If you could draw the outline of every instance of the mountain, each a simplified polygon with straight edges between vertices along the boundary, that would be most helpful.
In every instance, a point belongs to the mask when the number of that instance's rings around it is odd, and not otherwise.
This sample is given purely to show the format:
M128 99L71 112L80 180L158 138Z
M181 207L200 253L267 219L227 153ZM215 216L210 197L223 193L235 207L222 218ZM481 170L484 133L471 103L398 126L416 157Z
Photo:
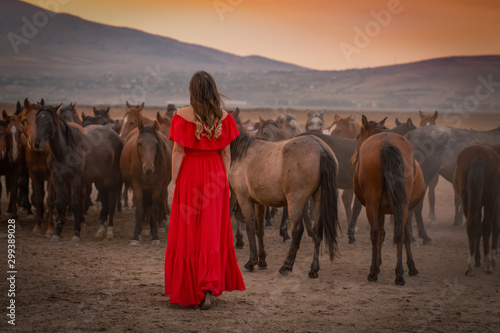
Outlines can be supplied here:
M57 74L88 69L115 70L133 72L143 71L146 65L153 66L158 65L171 71L176 70L191 71L204 68L209 71L255 71L278 70L296 70L302 67L257 56L243 57L206 47L181 42L175 39L154 35L128 28L115 27L88 21L69 14L58 14L17 0L1 0L0 5L0 46L0 57L3 74L40 73L49 71L53 74Z
M26 97L35 100L42 98L54 103L76 101L80 104L101 104L124 105L126 100L136 104L146 101L146 105L189 104L187 86L194 70L205 69L213 74L222 93L229 97L228 104L233 105L338 109L449 110L455 111L465 117L472 112L498 112L500 108L500 56L496 55L440 58L398 65L337 71L316 71L258 56L243 57L202 46L184 43L170 38L148 34L134 29L116 27L90 22L69 14L57 14L16 0L1 0L0 8L0 102L11 103Z

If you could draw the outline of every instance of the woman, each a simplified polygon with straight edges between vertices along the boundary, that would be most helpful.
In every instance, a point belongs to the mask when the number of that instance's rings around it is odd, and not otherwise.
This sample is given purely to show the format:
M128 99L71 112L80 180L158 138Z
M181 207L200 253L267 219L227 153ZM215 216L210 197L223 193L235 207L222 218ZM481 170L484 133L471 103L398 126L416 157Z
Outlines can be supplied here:
M174 141L172 157L172 179L175 186L174 191L165 260L165 294L170 296L170 303L182 305L199 305L204 310L211 308L212 297L220 295L223 291L246 290L237 262L234 247L229 205L229 188L227 174L231 163L230 142L239 135L234 118L221 108L221 96L211 75L203 71L195 72L191 79L189 88L191 106L179 110L172 120L169 139Z

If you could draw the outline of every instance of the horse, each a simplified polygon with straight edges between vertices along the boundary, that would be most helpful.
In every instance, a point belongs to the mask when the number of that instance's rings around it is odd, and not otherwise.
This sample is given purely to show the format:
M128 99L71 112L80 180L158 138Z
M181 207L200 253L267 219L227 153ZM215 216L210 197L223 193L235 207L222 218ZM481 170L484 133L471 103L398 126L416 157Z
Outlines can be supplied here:
M308 118L306 122L305 129L306 132L310 132L323 133L324 117L324 111L311 111L307 111Z
M475 266L480 268L480 241L482 235L483 241L483 250L485 259L484 266L485 272L491 274L496 261L497 243L499 234L497 214L498 208L498 197L500 193L500 157L492 148L481 145L472 145L465 148L458 153L453 179L453 187L456 193L461 199L463 203L463 213L466 219L466 225L469 244L469 254L467 268L465 275L470 276L474 275L472 264L473 256L475 257ZM490 235L492 235L491 249L494 255L490 254ZM484 208L484 217L481 222L482 210Z
M101 195L102 207L100 215L100 226L95 237L104 237L106 220L108 220L107 236L109 240L113 238L113 217L121 181L119 162L123 145L118 135L110 129L102 126L96 126L89 130L83 131L76 127L70 126L57 112L62 104L56 107L39 105L39 110L35 118L36 126L36 133L33 147L42 152L46 146L50 146L50 155L48 161L52 181L56 194L56 204L58 216L55 232L51 239L52 242L59 242L65 221L66 211L65 189L67 185L70 190L71 200L70 206L74 216L74 235L70 242L80 242L80 225L85 196L82 195L87 184L94 183Z
M411 253L409 216L412 209L423 199L425 192L424 181L420 167L415 158L411 143L401 135L392 132L383 125L385 119L379 123L369 120L363 114L362 119L362 127L358 136L358 143L351 162L355 167L353 180L355 195L364 206L371 227L370 235L372 246L372 262L367 281L377 281L382 260L381 251L385 236L384 222L385 214L394 214L394 242L397 246L397 259L395 284L401 286L405 284L402 260L402 248L404 243L406 250L409 276L419 276Z
M331 124L328 128L330 135L339 137L350 138L355 138L359 132L362 125L355 121L353 116L351 115L345 118L340 117L338 114L335 114L334 119Z
M302 129L301 129L299 124L294 117L289 114L285 114L281 113L277 118L275 121L275 123L281 131L282 130L286 138L290 138L302 133Z
M6 179L7 191L10 195L8 207L8 212L12 213L12 217L16 222L16 227L18 227L17 203L18 189L18 181L21 175L23 161L22 152L21 141L22 127L17 120L7 116L5 109L2 114L3 118L0 122L0 175L4 175Z
M137 128L140 121L145 125L153 125L153 120L142 115L142 111L144 107L144 102L139 105L131 106L126 100L126 109L121 122L121 127L119 135L123 142L125 142L130 132L135 128Z
M100 125L104 126L104 125L108 124L108 123L107 119L103 116L102 115L92 116L87 116L83 111L81 115L82 123L82 127L86 127L92 125Z
M79 116L76 110L76 103L70 103L70 105L62 108L59 111L60 116L67 122L70 122L75 123L79 125L82 125L82 120Z
M41 235L41 223L43 219L44 210L45 184L47 180L48 194L47 198L48 214L48 218L47 227L45 235L48 237L52 237L54 233L53 224L53 210L55 203L55 196L50 175L50 171L47 162L50 152L48 144L43 150L35 149L33 143L36 133L36 127L35 118L40 106L45 106L45 102L42 98L39 103L32 103L26 98L23 104L23 109L20 115L22 124L24 128L24 135L26 138L26 144L23 145L25 161L32 184L33 190L33 201L36 209L35 216L35 224L32 231L33 235Z
M415 156L421 167L423 174L426 187L438 174L451 183L453 180L453 175L456 165L456 160L459 152L466 147L475 144L494 145L500 143L500 127L489 131L474 131L438 125L432 126L425 126L415 129L404 136L412 143L415 152ZM421 203L414 209L418 229L419 237L423 239L423 244L429 244L431 240L426 233L425 227L423 223L422 213L423 203ZM455 209L454 226L458 226L462 223L461 200L455 194Z
M404 135L410 131L416 129L416 126L415 126L410 118L407 119L407 122L400 122L397 117L395 120L396 126L396 127L390 130L393 132L402 135Z
M95 107L93 107L93 111L94 117L101 117L105 119L107 124L112 122L112 120L109 115L110 107L105 108L101 108L99 109Z
M149 220L151 228L152 244L156 245L160 243L157 222L162 213L163 206L167 192L167 188L171 180L171 152L164 135L158 131L158 124L156 121L151 125L145 126L141 120L139 120L138 127L131 132L124 146L120 161L120 168L124 179L131 184L133 189L136 207L135 217L136 219L134 234L130 244L135 245L140 243L139 238L142 228L142 223Z
M314 232L314 254L309 277L317 279L319 267L319 249L324 234L332 261L336 250L338 222L336 176L338 168L335 156L329 147L319 139L311 136L296 137L288 140L273 142L241 134L231 144L231 166L228 174L230 184L236 196L245 218L250 249L250 258L244 267L251 272L256 264L262 268L267 267L264 245L264 206L283 207L287 205L292 227L292 240L287 257L279 271L281 275L288 275L292 270L304 229L301 219L304 207L309 198L313 197L313 214L315 219ZM256 233L259 245L259 252L257 258Z
M438 117L438 113L437 109L433 114L425 114L420 110L419 109L420 123L419 127L431 125L436 125L436 121Z

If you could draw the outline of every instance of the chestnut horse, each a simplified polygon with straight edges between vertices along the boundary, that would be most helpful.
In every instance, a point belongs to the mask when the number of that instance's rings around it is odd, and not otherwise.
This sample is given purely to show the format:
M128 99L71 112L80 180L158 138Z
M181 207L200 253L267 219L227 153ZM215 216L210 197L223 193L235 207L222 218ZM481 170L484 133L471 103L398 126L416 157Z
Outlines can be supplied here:
M120 167L124 180L130 183L133 189L136 208L135 215L136 220L133 238L132 237L131 244L136 245L140 243L139 238L142 228L142 223L146 221L150 222L151 229L152 243L156 245L161 243L158 236L158 219L161 215L167 192L167 188L171 180L171 152L166 140L165 136L158 131L158 124L156 121L151 125L145 126L139 119L138 128L133 130L128 137L123 150L120 161Z
M353 182L355 195L364 206L371 229L370 236L372 244L372 261L368 281L377 281L382 260L381 251L385 236L384 222L385 214L394 214L394 242L397 246L397 260L395 285L405 285L402 258L402 248L404 243L406 249L409 272L409 276L417 276L418 272L411 254L409 219L410 210L421 201L425 193L425 185L420 167L414 156L413 148L410 142L400 135L393 133L383 125L384 120L380 123L369 121L363 114L362 119L362 127L358 136L358 144L351 163L355 166Z
M142 104L135 106L131 106L126 100L126 109L122 119L120 132L119 134L121 139L125 142L129 134L133 129L137 128L140 121L145 125L153 125L153 120L142 115L142 111L144 107L144 101Z
M420 122L419 127L431 125L436 125L436 121L438 117L438 113L437 109L433 114L425 114L420 110L419 109Z
M100 215L100 221L101 225L96 235L98 237L104 235L106 221L109 217L107 233L109 239L113 237L113 217L121 181L119 162L123 145L117 133L110 129L102 126L97 126L85 131L70 125L58 115L57 110L61 107L43 106L39 105L39 110L36 116L36 133L33 147L38 150L43 151L46 146L50 146L50 154L48 162L52 181L56 194L56 203L58 218L55 233L50 241L59 242L66 216L66 207L65 190L67 185L72 196L70 205L73 212L75 221L73 242L80 242L81 217L84 205L84 191L87 184L94 183L101 195L102 207Z
M264 245L264 206L288 207L292 230L292 240L287 257L279 272L283 275L288 275L292 270L304 229L301 220L304 206L309 198L313 197L313 214L315 219L314 234L314 255L309 277L314 278L318 277L319 263L319 250L324 234L332 261L336 249L338 224L336 176L338 166L335 156L329 147L318 138L311 136L304 136L278 142L273 142L240 134L231 144L231 166L228 174L230 184L236 196L245 218L250 249L250 257L244 268L253 272L254 266L267 267ZM258 238L259 250L257 257L256 233Z
M356 138L362 125L355 121L352 114L345 118L341 117L336 113L334 119L331 124L328 128L330 135L339 137L348 138Z
M499 234L497 214L498 197L500 193L500 157L493 149L482 145L473 145L465 148L457 155L457 164L454 172L453 181L453 186L456 194L461 198L463 205L463 212L466 219L466 225L469 244L469 255L466 276L472 276L473 272L472 261L475 256L475 267L481 266L480 259L480 241L482 235L483 241L483 250L485 259L484 268L487 273L491 274L495 264L497 249L497 243ZM494 256L490 253L490 235L492 235L491 248ZM481 222L482 211L484 208L484 217Z
M44 211L45 181L47 181L48 193L47 199L48 213L48 221L45 236L50 237L54 234L53 223L53 212L55 197L47 161L51 150L47 144L43 150L35 149L33 145L36 133L36 127L35 118L40 106L44 106L45 102L42 98L40 103L32 103L26 98L24 101L23 109L20 115L21 119L21 123L24 127L24 134L26 138L26 145L23 147L25 160L28 170L30 180L31 179L33 190L34 204L36 209L35 216L35 224L32 233L35 235L41 235L41 223L43 219Z

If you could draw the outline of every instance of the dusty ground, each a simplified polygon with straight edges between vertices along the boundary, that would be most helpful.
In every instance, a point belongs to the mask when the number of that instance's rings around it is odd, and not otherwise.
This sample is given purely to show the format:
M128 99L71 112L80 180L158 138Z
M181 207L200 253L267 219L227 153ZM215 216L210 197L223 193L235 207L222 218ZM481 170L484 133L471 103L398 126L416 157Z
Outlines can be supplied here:
M474 277L466 277L467 239L464 227L452 228L453 200L451 184L441 179L437 189L437 224L430 225L426 218L427 233L433 240L433 245L413 248L414 257L421 277L407 278L405 287L394 286L395 248L390 242L383 250L383 262L378 283L366 281L371 259L371 248L365 213L361 214L357 246L347 245L345 214L341 209L340 216L344 236L339 241L339 256L331 263L326 253L322 253L319 279L311 280L307 275L312 258L313 243L309 237L304 239L291 276L283 277L278 274L289 246L281 242L276 223L274 231L265 231L268 269L242 273L248 290L241 292L223 293L210 311L200 311L193 307L172 306L164 294L163 265L167 234L160 234L162 246L153 246L149 238L144 237L140 246L129 246L133 231L133 210L117 216L115 224L115 239L110 241L93 238L97 228L97 210L91 210L87 219L87 228L82 234L82 243L70 243L74 223L68 221L63 232L62 242L54 244L44 237L31 235L33 222L20 212L21 230L16 231L16 327L9 326L5 315L8 302L6 239L6 224L3 220L0 236L3 258L1 262L2 277L0 281L2 317L1 331L72 332L110 331L165 332L333 332L369 331L426 332L500 332L500 264L491 275L476 267ZM248 259L248 248L236 251L241 269ZM6 201L2 198L2 212L6 211ZM388 238L392 238L392 230L388 230ZM423 213L427 217L427 203Z

